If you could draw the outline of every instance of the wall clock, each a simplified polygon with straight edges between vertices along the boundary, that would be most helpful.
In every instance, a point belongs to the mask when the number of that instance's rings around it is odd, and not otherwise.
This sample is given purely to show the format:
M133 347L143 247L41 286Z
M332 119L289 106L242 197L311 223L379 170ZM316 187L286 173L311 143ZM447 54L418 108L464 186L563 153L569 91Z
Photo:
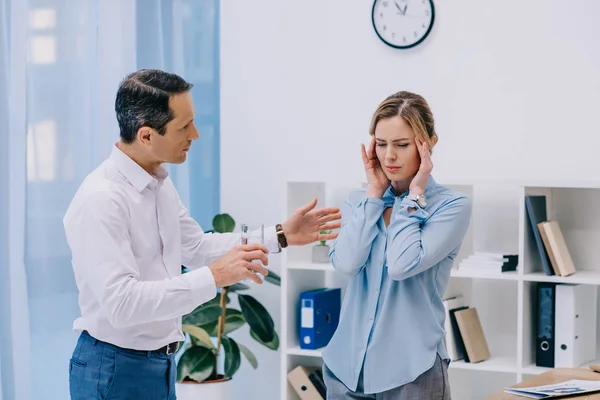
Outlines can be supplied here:
M382 41L389 46L399 49L406 49L414 47L424 41L431 31L434 23L435 15L434 5L432 0L374 0L372 11L372 22L375 32Z

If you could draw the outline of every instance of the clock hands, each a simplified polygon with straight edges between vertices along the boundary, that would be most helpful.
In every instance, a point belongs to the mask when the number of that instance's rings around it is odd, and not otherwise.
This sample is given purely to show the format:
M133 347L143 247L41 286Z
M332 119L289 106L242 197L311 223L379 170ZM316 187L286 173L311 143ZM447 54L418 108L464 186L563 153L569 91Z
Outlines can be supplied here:
M407 7L407 5L404 6L404 9L403 9L394 1L395 6L398 8L399 12L399 14L404 15L402 16L406 15Z

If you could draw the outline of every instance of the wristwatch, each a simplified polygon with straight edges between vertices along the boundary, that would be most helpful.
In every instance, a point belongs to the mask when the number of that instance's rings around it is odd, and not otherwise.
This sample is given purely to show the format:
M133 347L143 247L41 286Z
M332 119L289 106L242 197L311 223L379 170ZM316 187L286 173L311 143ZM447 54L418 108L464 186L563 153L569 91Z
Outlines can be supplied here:
M277 240L279 244L280 248L285 248L288 246L287 239L284 232L281 224L276 224L276 230Z
M418 206L422 208L425 208L427 204L427 200L425 195L423 194L414 194L407 197L411 200L412 200L417 203Z

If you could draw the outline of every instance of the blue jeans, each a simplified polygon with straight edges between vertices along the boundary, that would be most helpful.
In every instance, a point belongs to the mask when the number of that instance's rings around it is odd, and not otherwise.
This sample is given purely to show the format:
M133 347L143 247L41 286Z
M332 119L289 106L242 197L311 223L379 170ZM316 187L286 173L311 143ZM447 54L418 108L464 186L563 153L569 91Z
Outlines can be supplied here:
M169 355L148 351L148 352L124 349L95 339L84 331L79 338L71 358L69 368L69 379L71 400L130 400L134 399L155 400L175 400L176 365L173 354Z

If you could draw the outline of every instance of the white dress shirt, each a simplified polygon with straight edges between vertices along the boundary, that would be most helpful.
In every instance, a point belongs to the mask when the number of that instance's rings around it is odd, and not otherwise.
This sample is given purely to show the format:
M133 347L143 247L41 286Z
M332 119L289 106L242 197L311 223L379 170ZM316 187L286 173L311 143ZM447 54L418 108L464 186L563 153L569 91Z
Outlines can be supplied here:
M66 237L72 253L72 264L79 293L80 318L74 320L73 329L78 332L86 330L95 338L121 347L140 350L155 350L167 344L184 339L181 329L181 317L216 296L215 282L208 265L240 243L240 235L235 233L217 234L204 233L198 223L190 217L165 169L160 166L154 175L150 175L114 145L111 156L86 178L75 195L64 218ZM270 252L279 252L274 226L265 230L265 244ZM181 275L181 264L193 270Z

